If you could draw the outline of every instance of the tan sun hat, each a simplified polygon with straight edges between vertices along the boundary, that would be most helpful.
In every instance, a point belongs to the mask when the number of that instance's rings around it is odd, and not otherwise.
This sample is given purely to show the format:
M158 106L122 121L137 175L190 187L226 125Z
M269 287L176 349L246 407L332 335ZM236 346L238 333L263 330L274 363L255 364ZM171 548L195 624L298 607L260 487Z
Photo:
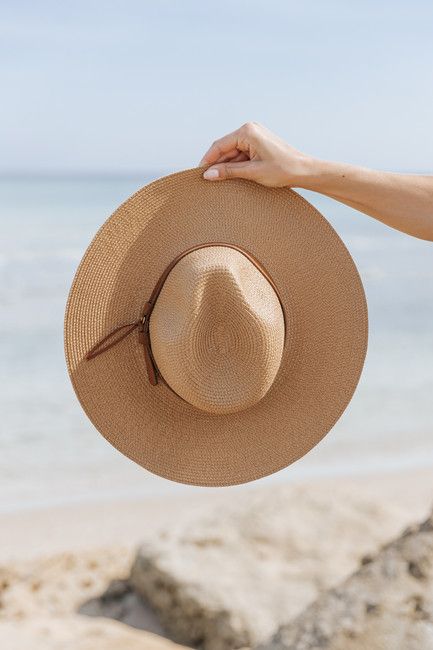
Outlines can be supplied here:
M367 348L367 310L363 287L354 262L335 231L313 206L289 188L267 188L241 178L215 184L203 179L200 167L165 176L142 188L119 207L97 232L78 268L69 296L65 316L65 352L69 374L79 402L94 425L115 448L153 473L183 483L211 486L238 484L266 476L298 460L324 437L346 408L358 383Z

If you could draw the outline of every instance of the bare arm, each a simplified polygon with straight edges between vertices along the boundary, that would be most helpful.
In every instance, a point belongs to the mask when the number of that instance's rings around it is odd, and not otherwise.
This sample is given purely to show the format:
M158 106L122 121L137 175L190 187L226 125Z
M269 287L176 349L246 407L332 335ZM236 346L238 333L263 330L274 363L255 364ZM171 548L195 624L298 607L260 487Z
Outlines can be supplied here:
M433 241L433 176L384 172L342 163L320 160L306 155L293 148L264 127L254 122L244 125L236 131L214 142L203 158L200 164L206 167L205 178L214 181L236 178L246 178L268 186L283 186L296 187L315 191L335 199L379 220L388 226L422 239Z

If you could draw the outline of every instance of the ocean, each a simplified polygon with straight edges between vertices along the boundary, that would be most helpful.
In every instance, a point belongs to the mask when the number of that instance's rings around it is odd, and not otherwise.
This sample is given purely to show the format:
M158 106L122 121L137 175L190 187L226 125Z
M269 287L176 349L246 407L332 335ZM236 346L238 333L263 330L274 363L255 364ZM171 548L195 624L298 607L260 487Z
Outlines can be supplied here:
M63 316L69 288L81 257L97 229L121 202L156 175L131 177L103 176L49 178L45 177L0 178L0 309L0 397L1 419L0 450L0 511L11 511L88 500L137 497L203 489L178 485L152 475L122 456L102 438L81 410L68 378L63 353ZM341 204L313 193L302 192L333 225L355 259L363 281L369 306L369 348L363 375L349 407L327 437L302 460L263 482L329 475L367 473L429 466L433 460L433 244L405 236Z

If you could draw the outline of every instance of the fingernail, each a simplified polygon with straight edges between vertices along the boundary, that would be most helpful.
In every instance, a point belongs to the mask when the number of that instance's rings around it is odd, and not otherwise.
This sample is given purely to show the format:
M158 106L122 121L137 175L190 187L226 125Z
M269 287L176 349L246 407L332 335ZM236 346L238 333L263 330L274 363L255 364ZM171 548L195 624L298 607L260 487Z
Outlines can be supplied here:
M219 174L219 173L218 169L213 168L210 168L204 172L203 176L205 179L209 179L209 180L218 178Z

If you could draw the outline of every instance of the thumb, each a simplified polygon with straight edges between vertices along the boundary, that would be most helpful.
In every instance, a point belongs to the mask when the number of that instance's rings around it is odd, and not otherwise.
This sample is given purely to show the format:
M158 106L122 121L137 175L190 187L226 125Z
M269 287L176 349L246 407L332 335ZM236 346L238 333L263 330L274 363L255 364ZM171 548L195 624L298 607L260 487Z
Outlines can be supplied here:
M254 180L255 176L257 163L250 161L244 161L242 162L222 163L213 165L204 172L203 177L207 180L215 181L216 180L223 180L235 178L240 178Z

